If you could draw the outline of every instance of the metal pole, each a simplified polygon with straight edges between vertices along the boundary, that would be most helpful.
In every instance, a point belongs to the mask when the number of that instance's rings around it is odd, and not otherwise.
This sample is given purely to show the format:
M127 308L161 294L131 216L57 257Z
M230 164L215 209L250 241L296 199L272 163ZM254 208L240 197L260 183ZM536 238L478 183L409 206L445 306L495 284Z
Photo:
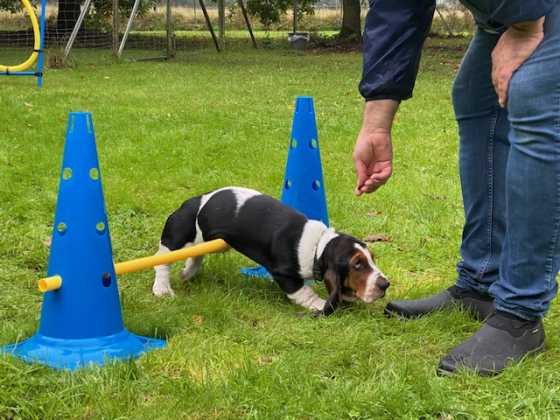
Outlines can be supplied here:
M257 48L257 45L256 40L253 33L251 24L243 0L238 0L238 3L240 7L248 30L253 44L254 48Z
M43 85L44 58L45 41L46 31L46 0L41 0L41 5L40 28L40 50L38 54L37 71L37 80L38 86L40 89Z
M86 0L83 8L82 9L78 19L76 23L70 36L64 51L64 59L67 59L72 48L74 42L77 36L78 32L89 9L92 0Z
M127 23L127 26L123 35L117 56L120 58L124 49L130 30L131 30L133 21L137 13L140 1L141 0L135 0L135 1L131 14Z
M113 56L118 57L119 38L119 34L120 30L119 25L120 20L119 5L119 0L113 0L113 8L112 31L113 29L112 38L112 44Z
M218 40L216 37L212 24L205 5L203 0L199 0L199 3L203 12L207 26L210 32L214 42L216 50L219 52L221 51Z
M221 45L225 50L225 0L218 0L218 6L219 36Z
M298 7L298 1L296 0L294 0L293 7L293 33L295 34L297 31L297 27L298 21L297 23Z
M22 71L20 72L0 72L0 76L34 76L38 77L38 72L36 71Z
M175 54L174 54L172 42L172 23L171 4L171 0L166 0L166 34L167 42L166 51L167 59L173 58Z

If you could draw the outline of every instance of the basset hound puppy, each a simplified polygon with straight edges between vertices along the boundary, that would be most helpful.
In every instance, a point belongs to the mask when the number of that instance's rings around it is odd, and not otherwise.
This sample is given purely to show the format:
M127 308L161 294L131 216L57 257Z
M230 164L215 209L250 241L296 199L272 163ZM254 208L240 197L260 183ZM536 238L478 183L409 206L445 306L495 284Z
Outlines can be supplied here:
M358 298L368 304L383 296L390 283L375 263L372 255L363 242L351 236L336 232L321 222L307 219L303 214L283 204L278 200L254 190L237 187L225 187L190 199L168 217L161 238L158 255L206 241L222 238L234 249L266 268L279 286L291 301L319 314L328 315L334 312L341 300L352 301ZM155 266L155 279L152 292L157 296L174 295L170 284L170 270L168 265ZM196 274L202 264L203 256L188 259L182 272L183 279L188 280ZM323 280L330 294L326 301L317 295L311 287L305 285L305 280Z

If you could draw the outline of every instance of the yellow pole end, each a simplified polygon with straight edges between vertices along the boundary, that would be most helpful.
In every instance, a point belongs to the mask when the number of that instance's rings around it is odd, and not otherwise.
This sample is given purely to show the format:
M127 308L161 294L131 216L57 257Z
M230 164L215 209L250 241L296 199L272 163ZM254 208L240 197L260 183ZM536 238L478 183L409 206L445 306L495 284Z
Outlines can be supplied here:
M58 275L57 275L49 277L43 278L38 281L38 288L40 292L45 293L49 291L52 291L60 289L62 285L62 277Z

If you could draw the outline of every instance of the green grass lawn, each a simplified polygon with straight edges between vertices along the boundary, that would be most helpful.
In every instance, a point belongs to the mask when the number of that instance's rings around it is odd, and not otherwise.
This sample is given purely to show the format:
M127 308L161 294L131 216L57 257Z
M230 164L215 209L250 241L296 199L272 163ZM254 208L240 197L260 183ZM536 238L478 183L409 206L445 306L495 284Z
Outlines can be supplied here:
M463 219L457 169L457 136L450 101L450 82L467 42L430 40L413 99L403 104L394 131L395 167L393 179L376 194L358 198L352 195L355 181L351 153L360 122L362 102L356 89L362 67L360 54L296 53L286 50L233 49L219 55L209 49L183 53L175 62L110 64L89 52L91 60L70 69L48 71L42 92L27 78L0 78L0 344L10 343L35 333L39 318L41 300L35 281L46 273L48 252L45 242L51 232L68 111L93 112L115 259L119 261L154 253L165 217L187 197L226 185L242 185L278 196L282 181L295 96L314 95L331 223L337 228L363 238L370 234L387 234L391 241L373 244L379 264L392 281L387 298L371 305L357 304L324 319L300 318L301 309L289 304L275 284L241 277L238 269L250 262L235 252L209 257L201 275L185 286L178 280L179 264L174 269L175 299L158 299L151 295L151 270L119 278L126 326L135 333L168 338L168 347L131 362L67 373L25 364L9 356L0 356L0 418L46 419L55 418L157 419L186 418L371 419L386 418L560 418L560 370L559 313L555 306L546 320L548 350L494 378L482 379L467 372L447 379L434 375L439 358L479 328L464 312L452 311L409 322L387 319L381 313L387 299L419 297L453 284Z

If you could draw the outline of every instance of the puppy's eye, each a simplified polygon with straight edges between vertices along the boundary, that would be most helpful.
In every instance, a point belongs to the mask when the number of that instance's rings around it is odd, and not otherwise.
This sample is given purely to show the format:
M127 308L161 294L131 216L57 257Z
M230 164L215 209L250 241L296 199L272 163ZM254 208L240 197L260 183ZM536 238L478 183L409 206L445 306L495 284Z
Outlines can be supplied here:
M363 269L363 264L360 262L356 262L358 263L355 263L353 267L355 269L353 270L359 271Z

